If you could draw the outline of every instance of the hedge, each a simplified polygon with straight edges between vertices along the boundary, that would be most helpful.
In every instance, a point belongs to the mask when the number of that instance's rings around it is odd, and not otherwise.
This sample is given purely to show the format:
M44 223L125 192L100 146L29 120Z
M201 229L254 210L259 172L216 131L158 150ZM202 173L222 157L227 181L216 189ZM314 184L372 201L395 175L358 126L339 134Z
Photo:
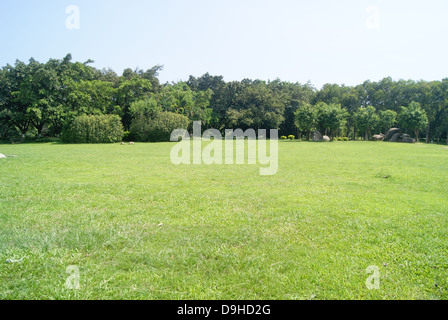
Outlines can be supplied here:
M152 120L144 116L141 116L133 120L130 129L130 133L138 142L166 142L170 141L170 137L172 132L177 129L188 129L190 121L186 116L169 112L160 112Z
M84 115L76 118L72 123L65 127L62 133L62 141L66 143L112 143L119 142L122 140L124 132L120 117L117 115Z

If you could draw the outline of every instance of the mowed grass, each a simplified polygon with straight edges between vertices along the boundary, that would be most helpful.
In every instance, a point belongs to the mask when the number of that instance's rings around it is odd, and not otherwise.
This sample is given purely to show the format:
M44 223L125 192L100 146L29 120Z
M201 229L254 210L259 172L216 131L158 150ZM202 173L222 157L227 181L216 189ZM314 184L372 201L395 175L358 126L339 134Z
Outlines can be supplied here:
M19 156L0 160L0 299L410 299L448 299L448 149L444 146L359 142L310 143L300 142L279 142L279 170L275 176L259 176L259 165L173 165L170 160L171 143L124 145L68 145L58 144L0 145L0 153ZM72 264L80 270L80 290L66 289L67 269ZM365 271L370 266L378 266L381 284L378 290L369 290L365 282L372 274ZM22 259L19 263L6 263L7 259Z

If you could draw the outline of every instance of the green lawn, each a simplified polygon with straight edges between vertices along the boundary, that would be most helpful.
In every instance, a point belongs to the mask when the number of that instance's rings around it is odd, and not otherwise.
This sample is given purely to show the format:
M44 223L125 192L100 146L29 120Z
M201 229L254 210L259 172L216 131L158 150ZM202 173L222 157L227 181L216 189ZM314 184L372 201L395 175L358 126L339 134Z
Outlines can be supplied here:
M175 166L169 161L172 144L100 145L27 144L19 145L0 145L0 153L19 156L0 160L0 299L448 299L448 148L438 145L349 142L319 143L279 142L279 170L275 176L259 176L259 165ZM80 269L80 290L66 289L67 269L72 264ZM380 286L379 290L369 290L366 285L368 266L379 266ZM7 259L22 259L19 263L6 263Z

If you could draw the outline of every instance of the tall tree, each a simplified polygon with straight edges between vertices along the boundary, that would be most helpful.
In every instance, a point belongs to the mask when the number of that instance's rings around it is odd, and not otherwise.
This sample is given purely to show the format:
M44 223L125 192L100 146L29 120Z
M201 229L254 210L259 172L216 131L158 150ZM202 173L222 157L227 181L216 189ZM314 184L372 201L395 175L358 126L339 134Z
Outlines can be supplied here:
M325 134L333 138L340 133L339 132L346 124L347 119L349 114L345 109L341 108L341 105L332 103L330 104L323 103L321 102L316 105L318 116L318 126L324 130Z
M366 108L360 108L357 113L357 116L356 116L358 128L363 131L364 131L364 139L367 141L371 139L372 135L372 129L378 124L379 120L379 116L377 115L375 107L371 106L367 106Z
M315 129L317 121L317 108L316 108L309 104L304 104L299 106L294 114L297 128L299 132L298 136L299 140L301 137L301 133L305 131L307 138L309 142L311 134Z
M385 135L388 131L388 130L392 128L396 122L397 116L397 112L396 112L392 110L385 110L379 112L379 125L380 129Z
M5 121L19 130L23 138L32 124L32 120L33 114L27 101L24 100L21 91L24 81L28 77L30 68L24 63L18 60L17 60L14 66L8 65L3 68L2 77L1 79L2 83L0 87L1 93L2 108L0 111L0 117L4 123Z
M402 107L399 115L398 116L398 121L401 126L406 129L413 131L415 136L416 140L419 141L419 132L424 129L425 129L428 124L428 118L426 113L421 107L420 103L416 102L412 102L408 107Z

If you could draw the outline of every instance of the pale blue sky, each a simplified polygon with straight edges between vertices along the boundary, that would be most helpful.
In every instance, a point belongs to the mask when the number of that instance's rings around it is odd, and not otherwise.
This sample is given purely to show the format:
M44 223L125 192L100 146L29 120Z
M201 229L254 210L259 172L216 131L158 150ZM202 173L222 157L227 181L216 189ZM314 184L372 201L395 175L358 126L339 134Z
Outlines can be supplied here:
M160 77L162 82L187 80L189 75L200 76L206 72L223 76L226 81L248 78L265 80L279 78L286 81L306 83L309 79L318 89L325 83L356 85L368 79L376 81L388 76L395 79L440 80L448 76L448 0L405 1L323 0L312 1L290 0L125 0L27 0L0 0L0 67L18 60L27 61L31 56L44 63L50 58L61 58L71 52L75 61L94 60L97 68L110 67L120 74L126 67L147 69L157 64L166 66ZM66 7L74 4L80 9L80 30L66 29ZM371 5L379 9L379 28L370 28L376 20L372 17L373 11L366 11Z

